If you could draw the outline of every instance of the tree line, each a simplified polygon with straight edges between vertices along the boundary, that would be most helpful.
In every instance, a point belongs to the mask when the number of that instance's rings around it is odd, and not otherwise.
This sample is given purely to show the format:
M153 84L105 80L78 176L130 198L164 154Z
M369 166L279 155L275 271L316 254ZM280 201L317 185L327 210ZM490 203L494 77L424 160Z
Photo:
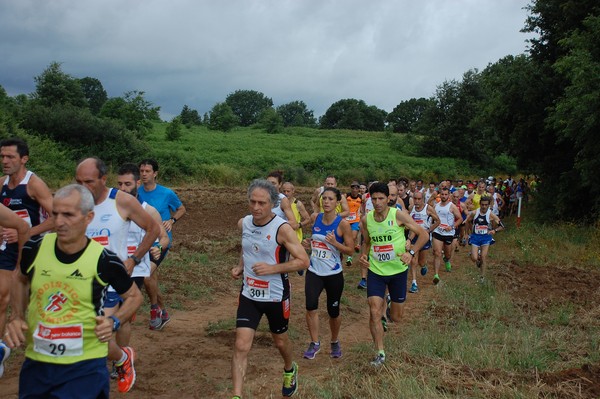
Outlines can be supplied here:
M528 14L523 31L535 34L524 54L504 56L481 71L474 69L465 72L461 79L443 81L429 98L413 98L399 103L390 113L357 99L342 99L333 103L318 120L303 101L295 101L275 107L271 98L256 90L236 90L201 117L197 111L185 104L179 115L171 121L166 130L166 139L179 140L186 126L204 125L211 129L227 132L238 126L257 126L271 133L284 132L286 127L297 126L326 129L344 129L403 133L390 141L392 146L400 151L408 146L423 156L463 158L474 167L496 169L502 160L514 160L521 171L542 178L537 201L546 220L569 219L596 221L600 216L600 186L594 183L594 177L600 170L600 78L600 7L595 0L535 0L527 7ZM96 154L115 164L136 158L149 151L144 139L154 120L159 120L159 107L146 100L143 91L129 91L119 97L109 98L100 81L91 77L75 78L63 72L59 63L54 62L35 79L36 88L33 94L9 97L0 85L0 136L14 135L18 128L61 144L75 158ZM573 212L574 202L579 212Z

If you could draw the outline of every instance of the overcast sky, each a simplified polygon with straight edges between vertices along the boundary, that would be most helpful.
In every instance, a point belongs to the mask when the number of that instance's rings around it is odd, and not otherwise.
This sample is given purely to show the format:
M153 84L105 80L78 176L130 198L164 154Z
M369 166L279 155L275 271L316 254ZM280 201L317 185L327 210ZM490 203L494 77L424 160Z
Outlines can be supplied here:
M179 113L184 104L203 113L237 89L257 90L273 99L275 106L300 99L319 116L333 103L344 98L361 99L389 112L401 101L421 97L429 97L444 80L458 79L470 68L482 69L506 55L526 52L528 34L520 33L527 15L527 0L170 0L0 0L0 83L11 96L34 91L34 80L52 61L60 62L64 72L79 78L90 76L100 80L110 97L122 96L125 91L143 90L148 100L161 107L161 116L166 120Z

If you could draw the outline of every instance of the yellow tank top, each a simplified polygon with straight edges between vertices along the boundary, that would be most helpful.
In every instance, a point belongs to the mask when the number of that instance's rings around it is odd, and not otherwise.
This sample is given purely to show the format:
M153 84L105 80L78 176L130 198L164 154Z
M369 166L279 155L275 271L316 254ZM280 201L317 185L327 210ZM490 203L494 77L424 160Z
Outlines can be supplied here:
M404 272L408 269L408 266L400 260L400 255L407 251L405 249L406 239L404 233L404 226L397 226L396 214L398 210L394 207L390 207L386 219L381 222L377 222L374 218L375 211L367 213L367 227L371 243L371 247L369 255L370 270L381 276L388 276Z
M481 196L482 195L475 193L473 197L473 209L475 210L480 208L480 202Z
M300 223L301 219L301 216L298 210L297 204L297 200L295 197L294 200L291 204L291 208L294 215L294 217L297 223ZM301 242L303 238L303 233L301 225L299 228L295 230L297 236L300 242Z
M61 263L56 257L55 252L56 233L51 233L44 236L37 255L27 272L33 271L31 282L30 302L28 308L28 324L26 356L30 359L54 364L71 364L84 360L106 357L108 352L108 344L100 342L94 332L96 312L94 305L93 284L95 279L101 286L107 286L97 275L98 260L104 248L98 243L92 240L78 260L70 264Z

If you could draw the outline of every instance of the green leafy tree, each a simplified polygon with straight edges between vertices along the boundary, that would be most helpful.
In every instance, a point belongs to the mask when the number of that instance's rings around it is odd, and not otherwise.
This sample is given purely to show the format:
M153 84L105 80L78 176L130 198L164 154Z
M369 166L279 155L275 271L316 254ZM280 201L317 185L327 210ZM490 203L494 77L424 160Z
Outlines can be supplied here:
M91 112L95 115L99 113L102 107L108 98L107 93L104 89L101 82L97 78L86 77L79 80L80 85L87 101L88 106Z
M213 130L217 130L227 132L239 125L239 118L236 116L231 108L227 103L223 102L224 103L218 103L214 105L209 114L209 120L207 125L209 129Z
M320 127L323 129L345 129L356 130L383 131L385 127L385 119L387 115L386 111L379 109L374 106L368 106L363 100L349 99L342 99L331 105L325 113L320 119Z
M183 134L182 130L182 126L181 117L177 116L179 117L172 118L174 119L167 125L165 133L166 137L167 140L171 141L175 141L180 140Z
M284 127L283 120L281 116L274 108L270 107L263 110L259 119L259 124L269 133L278 133L282 132Z
M420 98L418 99L412 98L407 101L403 101L394 108L392 112L388 114L386 120L394 132L401 133L406 133L411 132L413 128L421 119L427 108L436 105L433 99Z
M123 97L110 98L104 104L100 112L100 116L120 120L124 125L126 129L136 132L141 135L147 132L152 126L151 121L160 120L159 113L160 107L155 106L149 101L144 98L145 91L130 91L125 93Z
M70 149L74 159L95 155L110 163L118 164L140 157L149 151L147 145L132 132L124 128L123 124L109 118L100 118L93 115L88 108L81 108L70 105L56 105L48 107L32 102L25 113L26 117L20 125L29 132L52 139Z
M286 127L292 126L313 127L316 125L316 119L312 110L308 109L306 104L302 101L293 101L289 103L281 105L276 108L277 112L281 117L283 121L283 125Z
M202 124L202 120L197 110L192 109L185 105L184 105L181 112L179 116L182 124L189 128L193 126L197 126Z
M42 105L47 106L51 106L59 104L70 105L78 107L85 107L87 103L82 89L79 80L70 76L62 71L60 63L52 62L40 75L34 78L36 85L36 90L33 94L33 98Z
M242 126L249 126L258 122L258 119L262 111L266 108L272 107L273 103L272 99L267 97L262 93L252 90L238 90L228 95L225 102L230 106L233 112L239 119L239 124Z

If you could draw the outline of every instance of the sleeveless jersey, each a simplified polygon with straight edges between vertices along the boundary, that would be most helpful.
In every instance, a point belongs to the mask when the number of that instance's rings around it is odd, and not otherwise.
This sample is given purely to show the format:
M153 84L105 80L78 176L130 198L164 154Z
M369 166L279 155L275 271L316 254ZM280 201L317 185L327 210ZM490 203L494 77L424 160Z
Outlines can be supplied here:
M337 274L342 272L341 252L331 244L326 241L326 237L328 233L333 232L337 241L343 244L343 238L336 233L342 218L338 215L330 225L323 224L323 213L317 215L312 229L311 254L309 270L320 276L325 276Z
M374 216L375 212L369 212L367 215L367 226L371 243L371 247L369 256L370 262L370 270L381 276L389 276L404 272L409 267L400 260L400 255L406 251L405 248L406 240L404 232L404 226L398 226L396 219L397 208L390 207L386 219L381 222L375 221Z
M287 221L287 218L284 212L281 208L281 200L286 197L284 194L280 193L278 194L279 198L278 201L275 206L275 207L272 208L272 212L286 221Z
M294 200L291 204L291 208L295 218L296 222L300 225L301 219L301 217L300 213L298 209L297 200L295 197ZM301 242L303 238L303 234L302 227L300 226L295 231L298 238L300 242Z
M440 224L435 230L436 233L445 236L454 236L455 232L454 225L455 219L454 215L450 210L452 202L448 201L448 202L444 207L439 203L435 205L435 209L438 215L440 220ZM448 226L453 228L449 231L444 230L442 229Z
M28 171L23 179L14 189L10 189L8 185L10 180L10 175L5 180L0 195L0 199L4 205L10 209L26 222L31 227L38 225L46 219L44 211L37 201L30 197L27 192L27 185L34 172ZM19 248L17 243L9 244L3 241L0 247L0 251L8 247L15 251ZM33 240L38 237L31 237Z
M431 197L435 191L434 189L433 192L430 192L430 191L428 188L425 192L425 203L428 203Z
M130 221L122 219L118 212L116 204L116 196L119 190L112 188L104 201L94 207L94 218L88 226L86 230L86 236L98 242L103 246L116 254L123 262L128 258L127 241Z
M400 198L402 201L404 205L404 207L403 208L407 210L409 209L410 201L410 196L407 195L405 198Z
M500 196L498 193L494 193L491 197L492 213L496 214L494 215L499 215L499 211L498 198Z
M127 252L128 256L133 255L141 242L145 236L146 231L133 222L130 222L127 240ZM150 264L150 257L148 251L141 259L141 263L134 267L131 277L149 277L151 269ZM143 201L142 206L145 210L148 204L149 203Z
M244 268L243 277L242 295L252 300L262 302L278 302L284 300L289 294L290 287L287 273L258 276L253 273L252 266L260 261L269 264L285 263L288 259L287 250L276 241L279 229L286 221L276 216L263 226L254 226L252 214L243 218L242 227L242 256Z
M480 203L481 195L476 193L475 193L473 197L472 203L473 203L474 210L479 209L480 205Z
M484 214L480 214L480 209L477 209L473 219L473 229L472 234L479 235L488 235L490 230L492 229L491 220L490 215L492 211L490 209Z
M104 248L92 240L83 253L75 262L68 264L61 263L55 256L56 233L51 233L44 236L37 255L27 272L32 274L31 279L30 302L28 306L28 324L29 330L26 356L33 360L56 364L71 364L85 360L106 357L108 352L108 345L99 341L94 332L96 311L94 303L92 284L97 282L102 286L106 286L97 273L98 262Z
M368 213L374 210L374 207L372 203L372 198L371 200L370 194L366 194L365 197L365 213Z
M348 204L350 213L346 220L351 224L360 222L360 208L362 204L362 199L360 195L355 198L348 194L346 199Z
M428 204L425 204L422 210L417 212L416 207L417 206L413 206L413 210L409 213L412 218L416 223L417 224L422 227L429 233L429 229L431 224L430 221L431 221L429 216L427 213Z

